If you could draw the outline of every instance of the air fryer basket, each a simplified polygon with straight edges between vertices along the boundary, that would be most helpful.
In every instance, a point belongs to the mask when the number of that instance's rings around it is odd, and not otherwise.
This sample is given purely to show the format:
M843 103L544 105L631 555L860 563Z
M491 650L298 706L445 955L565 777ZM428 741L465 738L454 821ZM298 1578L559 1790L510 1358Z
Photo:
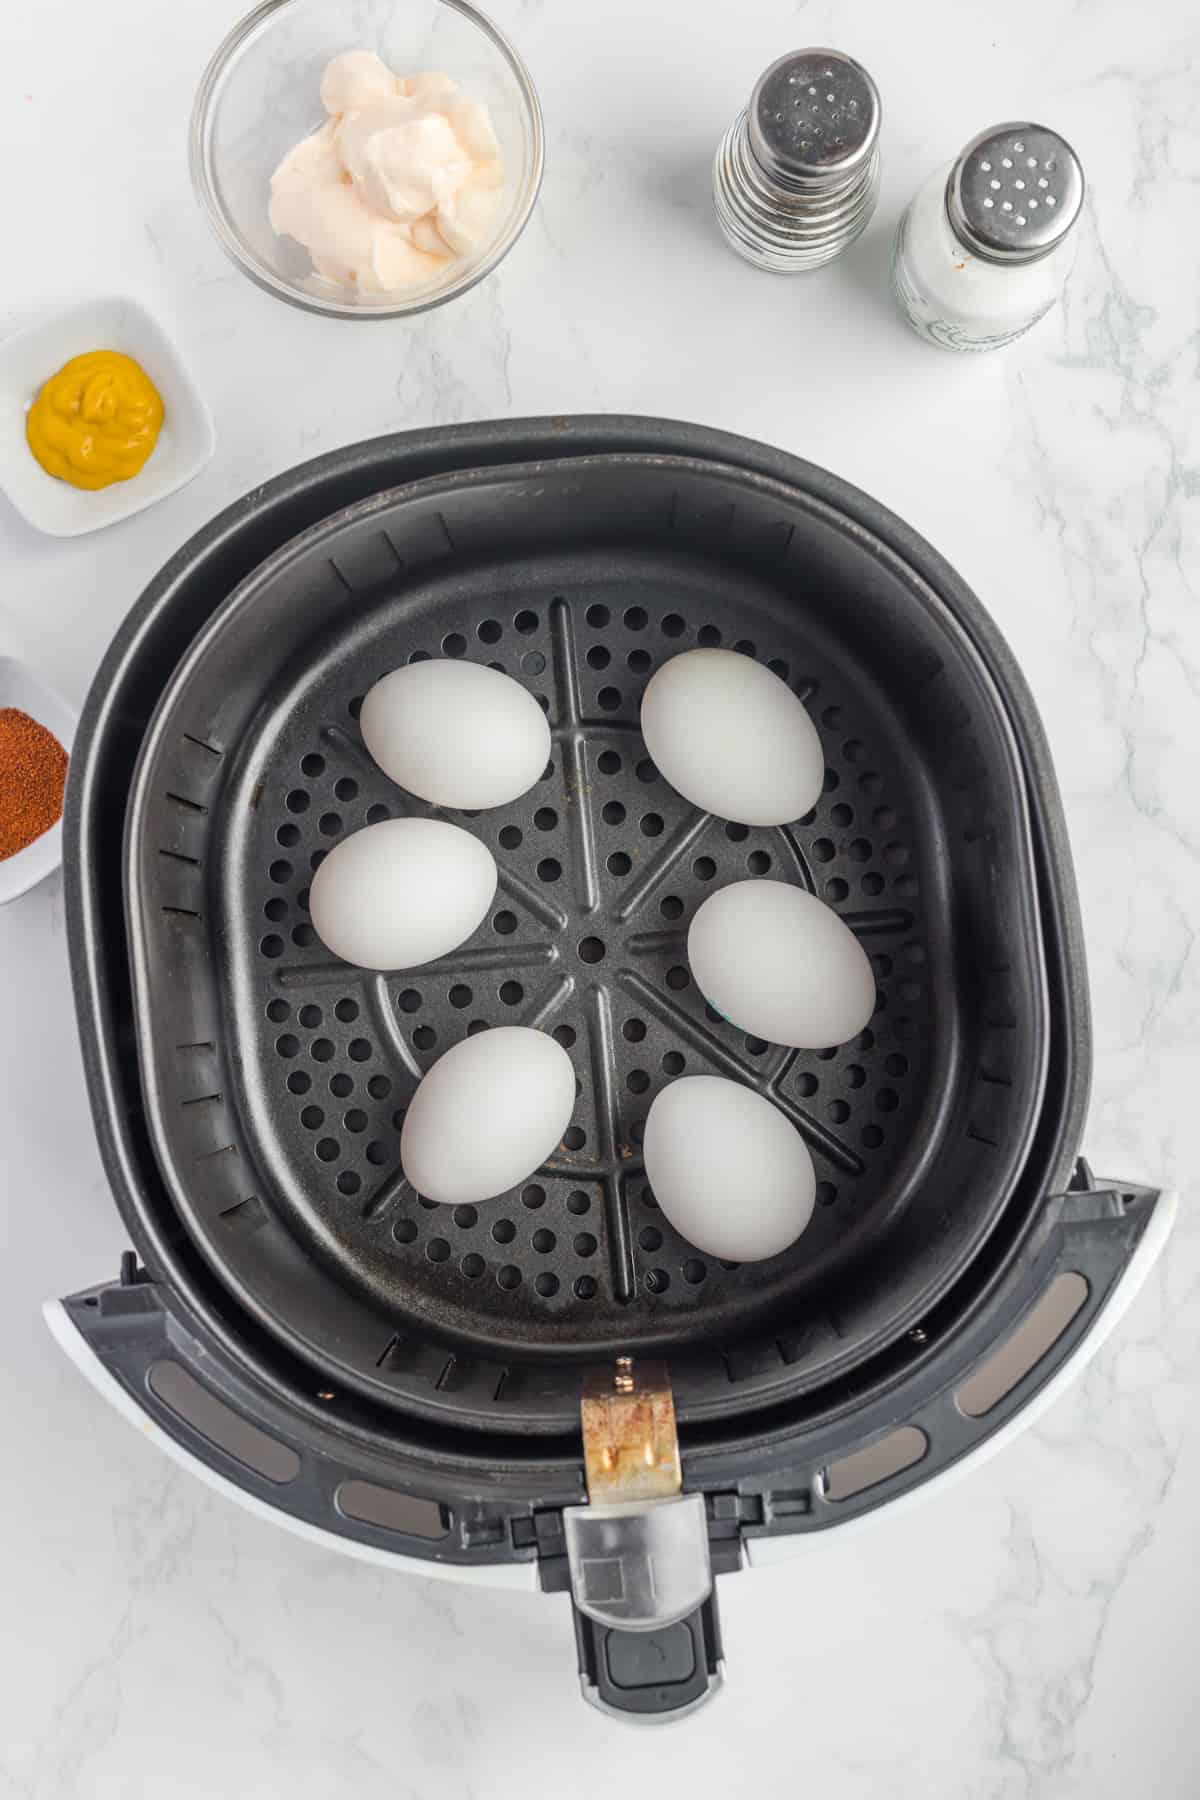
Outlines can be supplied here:
M733 1402L695 1411L680 1427L685 1495L702 1494L713 1571L776 1558L984 1456L1027 1419L1103 1335L1146 1271L1170 1227L1171 1205L1151 1189L1095 1182L1077 1153L1087 1100L1090 1041L1081 939L1065 831L1042 728L1020 673L981 606L927 544L875 503L826 472L753 442L669 421L599 417L488 423L409 433L341 450L275 479L230 508L180 551L127 616L92 687L76 739L65 816L67 914L83 1053L102 1157L133 1244L119 1277L47 1307L47 1318L67 1353L106 1396L197 1474L288 1527L358 1554L511 1585L572 1588L565 1537L568 1515L587 1516L577 1415L556 1433L530 1428L530 1379L554 1382L555 1361L505 1349L512 1409L494 1408L491 1430L448 1409L403 1407L371 1386L332 1382L324 1365L262 1320L195 1238L156 1152L159 1100L143 1086L124 889L125 803L159 698L226 597L298 533L398 484L452 471L632 453L710 462L776 482L854 541L880 545L935 602L1001 699L1029 809L1047 1004L1045 1081L1024 1161L973 1253L919 1323L817 1381L779 1379L789 1336L760 1317L703 1370ZM617 1632L576 1611L580 1674L587 1697L611 1710L678 1718L718 1682L721 1656L714 1595L670 1631ZM1081 1274L1087 1298L1032 1365L983 1415L963 1410L964 1383L994 1370L1014 1329L1035 1317L1065 1276L1078 1289ZM850 1493L830 1477L869 1449L915 1439L924 1453ZM473 1366L430 1329L388 1340L452 1384ZM549 1200L514 1215L536 1230ZM921 724L900 787L924 755ZM578 1347L554 1352L578 1379ZM216 1103L201 1094L197 1117Z
M996 1333L1041 1290L1045 1259L1056 1242L1079 1256L1079 1230L1063 1235L1064 1195L1075 1167L1087 1104L1091 1048L1083 947L1064 821L1043 729L1019 668L975 596L922 538L867 496L822 469L753 441L672 420L595 416L473 424L400 434L346 448L289 471L230 506L171 559L127 615L91 688L80 723L66 797L64 875L81 1044L99 1145L118 1208L145 1267L135 1285L104 1283L65 1302L65 1315L109 1377L172 1436L286 1516L305 1517L341 1537L468 1567L535 1556L520 1521L581 1492L578 1426L545 1443L512 1432L498 1437L458 1430L451 1420L405 1416L347 1389L330 1397L321 1367L290 1352L231 1292L186 1231L154 1152L142 1085L124 908L123 836L128 793L151 716L179 661L228 594L299 531L399 483L460 469L629 452L692 457L780 480L867 531L924 577L962 627L1005 697L1030 798L1051 1006L1049 1081L1029 1159L994 1230L928 1321L836 1382L781 1406L682 1427L687 1483L769 1488L780 1466L802 1484L802 1469L954 1385L979 1354L973 1328ZM259 1483L160 1405L146 1383L147 1366L163 1345L206 1374L234 1404L316 1457L313 1477L284 1490ZM333 1468L336 1447L415 1492L435 1492L452 1506L453 1529L437 1544L406 1540L347 1519L315 1470ZM832 1513L819 1500L740 1528L744 1535L808 1532L876 1506L962 1452L934 1437L928 1461ZM986 1422L985 1436L1045 1382L1077 1333L1072 1330ZM1097 1279L1076 1331L1086 1333L1111 1292L1120 1267ZM1124 1257L1130 1256L1149 1215L1140 1204L1123 1215ZM511 1528L483 1534L469 1522L499 1512Z
M761 477L688 459L609 457L445 477L376 498L314 528L259 568L195 639L147 732L129 814L129 913L149 1121L180 1215L225 1284L289 1348L368 1397L475 1428L559 1434L572 1428L581 1363L623 1351L667 1353L683 1422L788 1399L851 1370L933 1309L996 1225L1027 1159L1043 1096L1049 1029L1035 868L1018 754L1001 697L959 625L914 569L824 503ZM364 689L400 661L427 654L466 655L501 665L536 692L550 714L555 752L542 783L517 805L464 821L497 851L503 892L476 939L431 969L373 978L329 960L308 924L304 901L314 862L345 830L415 806L372 767L353 721ZM682 803L648 764L636 730L641 688L665 655L718 640L771 663L805 697L827 748L826 790L812 816L783 831L731 830ZM739 1269L699 1255L669 1229L641 1175L640 1127L656 1089L683 1069L730 1074L770 1092L810 1142L821 1182L815 1223L785 1256ZM873 954L881 999L869 1029L851 1046L814 1054L785 1053L739 1034L709 1011L689 980L683 942L692 909L715 884L766 871L806 884L835 904ZM435 1209L405 1187L396 1156L400 1115L423 1068L463 1034L508 1019L555 1029L577 1063L579 1106L558 1154L518 1192L480 1208Z

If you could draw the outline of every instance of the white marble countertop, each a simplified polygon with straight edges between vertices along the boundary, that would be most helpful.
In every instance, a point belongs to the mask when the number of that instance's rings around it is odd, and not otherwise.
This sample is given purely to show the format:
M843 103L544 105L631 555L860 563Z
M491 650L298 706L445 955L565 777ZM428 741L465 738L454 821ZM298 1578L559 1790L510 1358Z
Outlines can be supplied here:
M669 1775L682 1794L822 1792L836 1800L1184 1800L1200 1791L1197 1573L1200 1237L1190 1204L1200 1013L1200 570L1196 423L1200 35L1183 0L1158 0L1135 16L1114 0L1051 0L999 10L978 0L929 0L900 14L885 0L744 0L735 8L627 0L492 0L538 80L548 122L548 172L538 213L510 262L463 301L408 325L355 327L308 318L262 295L224 261L191 202L184 135L194 81L240 0L116 1L44 0L0 20L6 243L0 331L92 293L128 290L150 307L180 343L215 411L219 453L193 485L130 523L69 543L39 538L0 502L0 653L18 654L78 701L115 626L165 557L234 496L313 453L388 429L499 415L625 409L702 420L798 451L871 491L929 537L984 598L1022 661L1046 720L1064 794L1087 926L1096 1033L1094 1103L1084 1145L1099 1171L1181 1189L1181 1224L1146 1289L1080 1383L1022 1440L949 1495L783 1569L722 1584L730 1691L684 1727L650 1737L604 1722L579 1703L564 1602L470 1591L357 1566L258 1523L178 1471L88 1391L43 1331L37 1303L112 1275L124 1240L93 1143L71 1009L58 878L0 913L0 1133L5 1237L0 1337L9 1378L0 1506L7 1543L0 1656L0 1794L41 1800L212 1799L478 1800L565 1790L596 1797ZM1022 344L989 358L956 358L925 348L893 315L884 280L897 214L920 178L985 123L1017 113L1047 118L1077 144L1092 184L1067 303ZM706 190L712 149L763 65L797 43L836 43L868 63L884 93L884 187L875 223L851 254L816 277L785 279L749 270L716 238Z

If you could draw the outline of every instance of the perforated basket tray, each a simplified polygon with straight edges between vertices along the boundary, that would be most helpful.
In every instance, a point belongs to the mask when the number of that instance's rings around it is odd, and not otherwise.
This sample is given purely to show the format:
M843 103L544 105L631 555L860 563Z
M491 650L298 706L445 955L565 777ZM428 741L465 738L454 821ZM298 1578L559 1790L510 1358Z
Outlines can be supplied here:
M907 561L824 501L741 470L666 457L599 457L434 479L351 508L269 558L200 634L164 696L144 745L128 818L128 901L143 1072L156 1148L182 1219L222 1280L287 1347L374 1399L462 1424L548 1433L572 1429L580 1361L618 1348L667 1350L685 1422L790 1397L848 1371L932 1308L993 1230L1023 1166L1039 1114L1048 1042L1045 975L1024 784L1003 701L959 623ZM314 856L365 820L413 807L364 756L353 712L370 681L415 653L495 660L545 698L556 740L551 772L523 803L464 822L497 849L504 893L478 937L444 964L396 978L370 978L329 961L308 926L303 900ZM827 790L813 816L782 832L732 831L689 810L647 766L635 725L641 687L666 654L717 639L773 663L803 694L827 745ZM769 1090L807 1136L819 1166L821 1207L796 1248L766 1264L731 1269L698 1255L669 1230L640 1177L639 1127L658 1085L685 1069L729 1073ZM832 1053L788 1055L744 1038L708 1013L688 979L682 944L692 907L719 882L768 870L814 887L846 915L875 955L881 1007L861 1041ZM476 1209L432 1210L404 1187L397 1165L397 1117L421 1070L463 1031L503 1019L539 1022L568 1042L580 1076L580 1107L558 1155L518 1193Z

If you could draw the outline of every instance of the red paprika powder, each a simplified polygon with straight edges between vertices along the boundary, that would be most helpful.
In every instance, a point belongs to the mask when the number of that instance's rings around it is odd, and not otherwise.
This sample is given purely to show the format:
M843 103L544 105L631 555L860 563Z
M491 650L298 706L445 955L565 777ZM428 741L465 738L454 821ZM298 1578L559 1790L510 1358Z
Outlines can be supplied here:
M15 855L51 827L61 817L68 759L66 751L48 729L16 707L0 708L0 861Z

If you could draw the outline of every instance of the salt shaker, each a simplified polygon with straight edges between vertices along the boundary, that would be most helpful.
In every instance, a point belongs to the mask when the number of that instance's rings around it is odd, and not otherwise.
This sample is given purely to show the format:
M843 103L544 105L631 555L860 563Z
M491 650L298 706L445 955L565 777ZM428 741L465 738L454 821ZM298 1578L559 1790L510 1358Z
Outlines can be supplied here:
M954 350L987 350L1007 344L1031 328L1058 300L1075 257L1074 228L1084 200L1084 179L1080 163L1065 138L1043 126L1027 122L999 125L977 135L950 166L937 169L919 189L903 217L897 234L892 271L893 293L914 329L927 340Z
M769 67L756 84L746 108L735 119L718 148L713 169L714 204L719 225L732 247L755 266L778 272L809 270L831 260L857 238L870 220L878 197L880 101L871 75L850 57L830 49L815 48L792 52Z

